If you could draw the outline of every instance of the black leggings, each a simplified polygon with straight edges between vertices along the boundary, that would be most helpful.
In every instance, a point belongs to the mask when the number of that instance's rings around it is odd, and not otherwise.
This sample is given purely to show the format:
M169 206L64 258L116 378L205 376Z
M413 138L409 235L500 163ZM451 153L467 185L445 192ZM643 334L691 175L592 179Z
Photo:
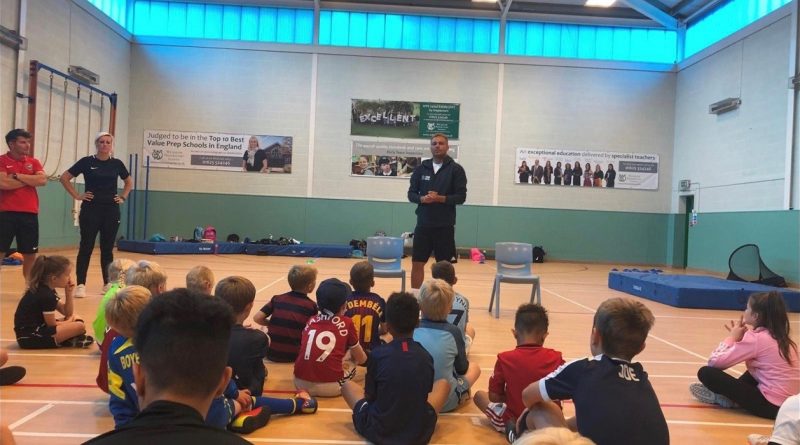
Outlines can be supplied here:
M85 284L90 260L98 233L100 234L101 266L104 284L108 283L108 266L113 260L113 249L120 222L120 210L118 205L82 205L79 218L81 240L76 265L77 284Z
M720 369L705 366L699 369L697 376L702 384L715 393L725 396L750 413L763 418L775 419L779 408L768 401L758 389L756 380L747 372L737 379Z

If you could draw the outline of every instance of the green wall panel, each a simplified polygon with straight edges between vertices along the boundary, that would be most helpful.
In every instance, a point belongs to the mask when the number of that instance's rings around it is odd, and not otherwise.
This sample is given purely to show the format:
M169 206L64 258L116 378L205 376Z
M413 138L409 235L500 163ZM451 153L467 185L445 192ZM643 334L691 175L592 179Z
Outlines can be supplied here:
M72 211L74 202L58 181L48 181L46 186L37 188L40 201L39 223L40 227L40 247L59 247L77 245L80 239L78 228L73 225Z
M736 248L743 244L752 243L758 245L765 264L775 272L783 276L789 281L796 283L800 282L800 216L800 211L789 211L718 213L699 214L697 225L689 230L689 267L725 272L729 270L727 262L730 254Z
M234 233L256 239L272 234L276 236L290 236L307 242L324 243L345 243L354 238L365 238L381 230L393 235L413 230L415 223L414 207L411 203L283 197L203 194L170 192L149 192L148 237L157 232L167 236L173 235L190 236L192 228L197 225L214 225L221 237ZM492 248L497 241L524 241L543 245L550 259L652 264L665 264L667 260L667 230L671 215L635 213L480 206L459 206L456 233L458 247ZM137 238L142 238L143 205L139 201Z
M137 195L137 240L157 233L190 237L194 226L213 225L221 238L233 233L258 239L271 234L275 237L288 236L313 243L345 243L354 238L366 238L379 229L393 235L413 230L415 224L414 205L409 203L291 197L232 195L150 191L147 236L143 236L144 194ZM482 206L459 206L456 233L458 247L491 248L498 241L522 241L544 246L550 259L636 264L678 265L682 254L682 236L677 230L683 223L683 215ZM726 272L728 255L739 245L752 242L759 245L766 264L792 282L800 282L800 211L775 211L701 214L698 225L689 230L689 267ZM41 247L77 245L79 237L71 217L71 200L57 183L51 182L39 191L41 202ZM125 234L126 213L133 203L130 199L124 208L120 236Z

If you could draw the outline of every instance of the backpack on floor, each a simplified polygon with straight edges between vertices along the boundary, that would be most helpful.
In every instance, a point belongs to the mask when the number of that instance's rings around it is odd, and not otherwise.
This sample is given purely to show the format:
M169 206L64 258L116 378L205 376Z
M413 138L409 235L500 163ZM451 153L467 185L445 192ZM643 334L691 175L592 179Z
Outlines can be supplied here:
M532 250L532 259L534 263L543 263L544 261L544 257L546 254L542 246L534 246Z
M201 226L197 226L194 229L192 239L199 242L203 237L204 232L204 228Z
M204 239L215 241L217 237L216 230L213 226L209 226L205 228L203 232L202 237Z

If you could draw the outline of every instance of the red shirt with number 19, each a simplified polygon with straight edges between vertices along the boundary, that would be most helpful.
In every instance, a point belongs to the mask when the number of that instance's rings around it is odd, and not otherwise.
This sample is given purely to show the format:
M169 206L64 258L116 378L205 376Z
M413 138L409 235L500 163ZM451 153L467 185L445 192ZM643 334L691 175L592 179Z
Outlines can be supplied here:
M311 318L303 331L299 353L295 362L294 373L295 377L308 381L317 383L338 382L343 376L343 360L346 353L349 349L357 345L359 341L357 332L351 319L347 317L323 312Z

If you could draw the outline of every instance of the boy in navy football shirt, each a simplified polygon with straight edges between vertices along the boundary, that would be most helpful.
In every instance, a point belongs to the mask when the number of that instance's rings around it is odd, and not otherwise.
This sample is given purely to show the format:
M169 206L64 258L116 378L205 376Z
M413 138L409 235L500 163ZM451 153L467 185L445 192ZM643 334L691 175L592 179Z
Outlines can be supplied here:
M389 297L386 307L386 324L394 340L373 350L367 362L367 374L363 391L356 383L349 381L342 386L342 394L349 407L353 409L353 423L357 432L370 442L385 445L403 444L407 445L428 444L433 434L437 419L437 414L445 404L450 392L449 384L443 378L434 382L433 360L428 352L411 337L419 320L419 305L416 298L408 293L394 293Z
M550 426L569 427L600 445L666 445L670 442L668 428L656 395L641 364L631 362L632 358L644 350L646 339L655 319L650 310L641 303L631 299L613 298L603 302L595 314L590 340L590 347L594 357L570 361L546 377L531 384L522 393L523 402L529 408L520 416L516 431L509 431L509 440L521 430L531 428L544 428ZM575 406L575 418L565 419L560 409L553 401L572 399Z

